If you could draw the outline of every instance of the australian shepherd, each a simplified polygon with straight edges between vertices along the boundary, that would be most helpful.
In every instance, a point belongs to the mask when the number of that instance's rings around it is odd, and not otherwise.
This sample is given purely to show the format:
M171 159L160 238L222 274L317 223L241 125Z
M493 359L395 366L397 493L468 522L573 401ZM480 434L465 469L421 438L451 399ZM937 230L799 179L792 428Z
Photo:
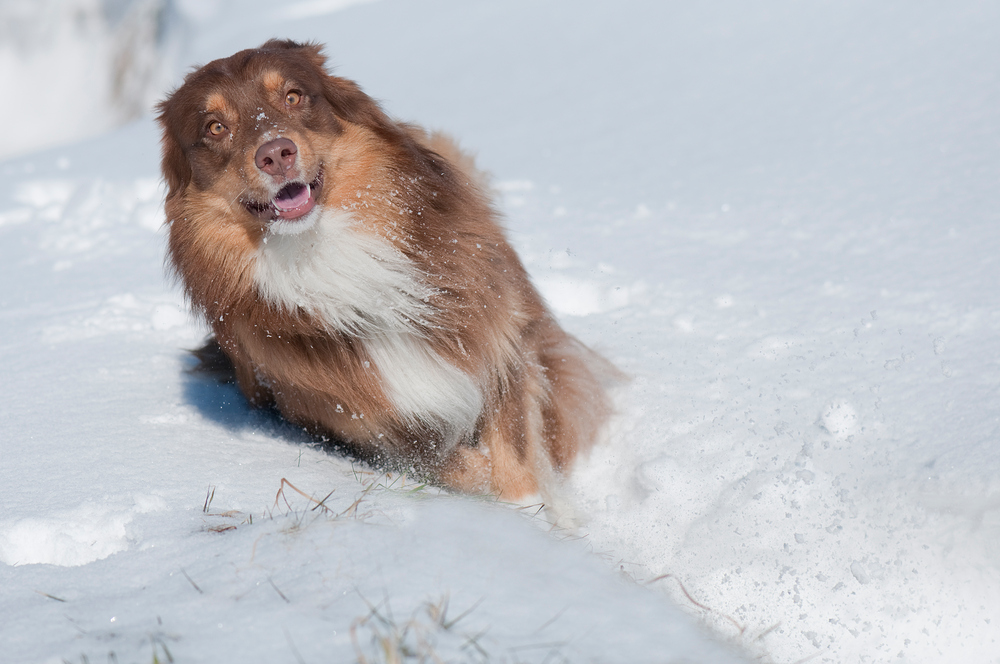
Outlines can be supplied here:
M391 119L354 82L328 74L319 45L274 40L198 68L159 106L170 262L195 311L204 317L234 369L239 388L253 406L273 406L288 420L348 445L366 457L413 469L444 487L516 501L542 495L593 441L609 409L601 384L607 363L558 327L503 233L482 175L448 138Z

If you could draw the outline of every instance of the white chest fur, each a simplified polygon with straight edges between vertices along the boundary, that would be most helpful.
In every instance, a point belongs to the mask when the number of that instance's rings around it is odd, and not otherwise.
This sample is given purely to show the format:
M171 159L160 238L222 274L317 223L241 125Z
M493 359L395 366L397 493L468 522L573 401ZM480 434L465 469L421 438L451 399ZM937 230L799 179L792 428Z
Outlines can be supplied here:
M288 309L299 308L324 321L331 330L346 333L359 339L382 377L385 393L402 417L409 422L433 426L442 433L445 446L453 445L471 432L482 409L483 397L472 378L440 357L421 335L418 323L432 312L425 302L430 290L411 261L388 242L363 230L347 211L317 209L304 223L301 232L270 234L257 252L254 279L260 295L271 304Z

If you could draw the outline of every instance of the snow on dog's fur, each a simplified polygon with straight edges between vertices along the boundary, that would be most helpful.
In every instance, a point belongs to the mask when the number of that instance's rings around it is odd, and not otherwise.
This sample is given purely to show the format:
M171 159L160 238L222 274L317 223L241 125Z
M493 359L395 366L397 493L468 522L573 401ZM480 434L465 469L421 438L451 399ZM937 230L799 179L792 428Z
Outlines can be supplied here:
M479 173L448 139L392 120L355 83L328 74L319 46L274 40L197 69L160 107L170 263L234 369L239 387L254 406L275 405L285 418L350 445L361 454L412 467L449 488L517 500L547 490L578 453L591 445L609 409L597 375L608 365L559 327L539 296L499 226Z

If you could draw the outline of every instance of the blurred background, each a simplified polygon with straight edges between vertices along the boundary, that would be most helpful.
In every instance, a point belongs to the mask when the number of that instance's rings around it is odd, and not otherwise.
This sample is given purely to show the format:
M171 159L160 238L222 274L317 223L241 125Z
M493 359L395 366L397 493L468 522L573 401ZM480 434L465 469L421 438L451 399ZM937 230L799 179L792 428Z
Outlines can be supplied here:
M212 58L226 53L211 46L232 36L225 26L233 11L265 17L272 15L291 22L358 4L360 0L303 0L278 3L254 1L235 3L221 0L0 0L0 89L6 91L6 103L0 106L0 126L16 128L0 136L0 161L75 140L97 135L149 113L166 92L176 85L190 64L184 57L207 52ZM198 39L200 28L209 28L203 44Z
M28 3L21 0L0 0L0 88L6 91L6 103L0 106L0 126L17 128L0 139L0 160L107 131L148 112L178 73L177 51L192 21L212 2L165 0L38 0Z

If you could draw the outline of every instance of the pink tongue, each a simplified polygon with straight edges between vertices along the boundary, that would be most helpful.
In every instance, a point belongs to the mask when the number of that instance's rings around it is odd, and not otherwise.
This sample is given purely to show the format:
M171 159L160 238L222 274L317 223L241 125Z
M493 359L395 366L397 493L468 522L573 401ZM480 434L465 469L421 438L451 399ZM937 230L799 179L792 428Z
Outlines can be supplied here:
M274 204L277 209L281 211L290 211L303 206L308 202L310 195L310 189L307 185L297 184L292 184L283 189L274 200Z

